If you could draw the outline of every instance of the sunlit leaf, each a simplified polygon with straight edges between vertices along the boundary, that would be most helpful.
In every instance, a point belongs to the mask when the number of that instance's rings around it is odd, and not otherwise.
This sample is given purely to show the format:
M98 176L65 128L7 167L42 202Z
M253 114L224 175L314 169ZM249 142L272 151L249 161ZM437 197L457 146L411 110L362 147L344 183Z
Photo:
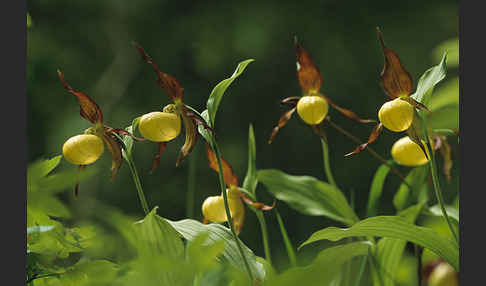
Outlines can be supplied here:
M437 85L441 80L445 78L447 69L446 65L447 53L444 53L441 61L438 65L431 68L426 71L420 78L417 87L416 91L411 97L417 101L427 106L429 105L430 98L434 89L435 85Z
M231 84L237 77L241 75L248 65L250 63L254 61L254 59L249 59L239 63L234 73L228 78L218 83L213 89L207 101L207 108L210 118L209 122L211 127L214 128L215 126L215 116L221 101L226 91Z
M419 166L412 169L408 174L404 180L411 186L412 190L404 183L401 184L393 199L393 204L398 211L402 210L413 204L417 203L419 199L419 192L421 191L421 187L424 183L429 172L429 168L426 164L425 166Z
M183 219L185 220L175 221L167 220L184 238L190 241L194 240L201 233L209 232L208 242L213 243L223 240L224 242L224 249L220 258L222 262L228 262L236 268L241 270L245 269L245 266L233 236L230 230L222 225L213 223L209 224L203 224L197 221L190 219ZM257 262L254 254L242 241L241 243L244 253L254 277L256 277L260 280L264 280L265 274L264 269L261 263Z
M329 184L309 176L292 176L275 169L269 169L265 170L259 170L257 174L259 182L265 185L266 189L278 199L283 201L298 212L308 215L319 216L325 216L343 223L347 225L352 225L359 220L353 210L349 205L346 199L340 190Z
M300 247L302 247L310 243L326 239L326 240L337 241L343 238L350 237L364 237L371 236L388 237L406 240L421 246L427 248L441 257L453 266L457 270L459 270L459 250L456 244L448 237L440 234L430 228L417 226L412 224L402 217L394 216L377 216L360 221L349 228L343 228L329 227L316 232L309 237Z
M432 112L437 111L444 107L454 105L459 105L459 80L458 76L453 78L449 79L442 84L439 88L435 90L434 95L430 99L429 104L429 108Z

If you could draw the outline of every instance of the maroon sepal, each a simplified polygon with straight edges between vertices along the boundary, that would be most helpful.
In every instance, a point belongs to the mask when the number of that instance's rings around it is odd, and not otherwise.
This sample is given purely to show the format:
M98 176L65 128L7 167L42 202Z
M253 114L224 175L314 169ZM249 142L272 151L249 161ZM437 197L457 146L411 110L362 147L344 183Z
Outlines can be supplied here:
M383 128L383 124L379 123L373 129L371 133L367 142L359 145L355 150L345 155L345 157L355 154L359 153L365 149L368 145L376 140L379 136Z
M159 142L158 145L157 153L154 158L151 171L150 172L151 175L158 167L160 160L162 154L166 147L167 143L165 142Z

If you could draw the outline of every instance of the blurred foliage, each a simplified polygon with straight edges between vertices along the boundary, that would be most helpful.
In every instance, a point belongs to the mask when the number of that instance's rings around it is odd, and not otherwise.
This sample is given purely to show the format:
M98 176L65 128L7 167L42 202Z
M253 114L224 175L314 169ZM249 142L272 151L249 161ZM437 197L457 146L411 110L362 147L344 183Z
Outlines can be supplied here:
M351 109L363 118L375 118L386 97L378 82L384 59L376 37L375 27L380 26L388 47L396 51L414 80L414 90L422 72L439 62L444 51L449 51L447 78L438 85L430 102L435 111L429 121L435 128L458 128L458 1L372 1L239 1L186 2L174 1L28 1L28 20L32 23L27 33L28 162L59 155L64 141L89 127L89 123L79 117L79 107L74 97L63 89L56 72L59 67L72 87L89 95L101 106L107 125L128 127L134 118L151 111L159 110L170 102L166 93L154 84L155 78L152 70L142 61L130 42L134 40L143 46L163 71L175 76L185 89L184 102L200 111L206 108L206 100L215 84L230 76L239 61L250 58L256 59L228 90L233 95L219 106L217 131L220 149L238 176L243 176L247 167L247 129L251 122L254 128L258 169L277 169L295 176L307 175L325 179L319 139L299 120L292 120L281 131L271 146L267 140L283 109L279 104L279 99L300 94L295 69L295 52L292 42L294 34L309 52L323 76L322 92L342 107ZM64 217L69 225L99 219L97 203L114 207L131 217L141 219L143 214L137 200L135 187L125 161L115 180L110 181L110 157L104 154L95 168L100 171L82 183L79 199L74 200L70 184L61 187L42 199L53 205L63 203L65 207L54 207L57 216ZM185 219L188 169L188 160L175 169L174 163L184 139L180 137L165 150L157 171L149 176L156 147L148 142L135 143L133 154L148 201L159 206L158 215L171 220ZM351 158L343 158L356 144L335 130L327 128L331 167L341 189L348 198L353 192L356 215L364 219L371 182L380 163L366 152ZM300 245L312 232L337 223L327 218L302 215L283 203L277 205L294 246ZM200 206L204 198L218 193L218 177L208 166L200 140L190 157L197 156L194 220L202 220ZM289 267L275 215L266 215L274 265L279 271ZM257 256L264 256L257 217L249 212L240 238ZM451 182L439 173L446 202L452 205L459 186L458 168L460 157L456 142L450 141L454 162ZM384 183L378 214L395 214L393 198L401 183L391 172ZM362 140L366 139L371 129L350 120L331 110L332 119ZM390 158L390 148L400 134L384 132L373 148L386 158ZM304 248L298 252L299 264L304 265L313 260L319 250L335 243L324 242ZM260 184L257 192L260 201L271 202L272 197ZM72 176L77 168L61 160L58 168ZM125 243L120 241L99 248L116 256L116 247ZM400 270L397 275L401 285L414 285ZM413 271L410 260L404 259L398 268ZM56 222L57 227L42 234L46 235L62 229ZM113 265L103 262L102 269L111 269ZM399 167L402 173L407 174L411 168ZM107 241L115 241L107 233Z

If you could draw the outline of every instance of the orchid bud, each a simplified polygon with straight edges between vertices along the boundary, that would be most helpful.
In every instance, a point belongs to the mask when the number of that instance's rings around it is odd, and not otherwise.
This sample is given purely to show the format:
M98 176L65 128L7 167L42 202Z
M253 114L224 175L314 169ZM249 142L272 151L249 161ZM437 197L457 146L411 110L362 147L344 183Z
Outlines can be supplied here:
M429 161L430 155L427 148L425 148L427 153L427 158L419 145L411 140L410 137L406 136L396 141L392 147L391 152L393 159L397 162L402 165L409 166L419 166L424 164ZM425 147L425 143L423 140L422 142Z
M93 163L101 156L104 151L104 144L102 140L97 135L87 134L81 134L70 138L65 142L62 148L63 154L67 161L73 164L78 165L87 165Z
M320 123L326 116L328 112L328 104L326 100L322 96L316 95L307 95L309 96L304 96L298 101L297 106L297 111L299 115L307 124L311 125L315 125Z
M438 265L437 265L431 273L428 280L428 286L458 286L459 284L458 280L457 273L451 265L447 263L443 262L442 262Z
M378 113L379 120L386 128L392 131L399 132L403 131L408 129L412 123L414 114L414 107L406 101L399 98L384 103Z
M143 137L151 141L156 142L165 142L169 141L173 139L179 135L181 130L181 120L178 114L174 113L164 112L151 112L141 116L138 126L140 132Z

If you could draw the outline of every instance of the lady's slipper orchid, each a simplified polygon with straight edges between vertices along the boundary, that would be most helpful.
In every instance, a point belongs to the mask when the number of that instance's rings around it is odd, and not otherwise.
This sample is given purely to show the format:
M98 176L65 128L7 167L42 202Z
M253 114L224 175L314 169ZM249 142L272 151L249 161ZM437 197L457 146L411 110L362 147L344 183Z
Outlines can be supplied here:
M384 127L395 132L401 132L406 130L411 140L419 145L426 157L426 151L419 135L420 131L417 127L420 123L417 115L415 109L428 110L426 106L410 97L413 85L412 78L401 62L397 54L393 51L385 46L381 31L377 29L378 38L382 50L384 54L384 65L380 75L381 85L390 100L383 104L378 113L378 117L380 121L373 129L367 142L360 145L353 151L345 155L346 156L359 153L363 150L371 143L376 140Z
M103 115L101 110L95 101L82 92L75 91L65 80L63 75L58 69L58 74L65 89L76 97L80 107L80 116L92 123L94 126L87 129L83 134L72 137L65 142L62 149L64 157L71 163L79 166L79 172L87 165L95 162L101 156L106 146L112 158L111 175L113 180L123 161L122 156L121 146L115 134L132 136L135 140L140 141L145 139L136 137L127 131L122 129L116 129L103 124ZM78 194L79 184L77 181L74 193L76 198Z
M423 152L419 145L414 142L407 136L400 139L394 143L391 149L391 153L394 160L401 165L413 167L422 165L428 162L430 158L430 154L426 148L427 157ZM426 144L422 140L422 144Z
M221 157L221 162L223 170L223 174L227 190L226 188L228 202L230 213L234 223L235 232L239 234L243 226L245 215L245 208L244 203L248 204L260 210L265 211L273 209L275 205L275 201L272 206L268 206L262 203L254 201L244 193L239 190L238 185L238 180L228 162ZM202 205L202 212L204 217L203 222L207 223L211 221L220 223L227 221L227 217L224 204L223 194L216 196L211 196L205 199ZM206 143L207 156L210 168L219 173L219 170L216 157L210 147Z
M152 65L157 75L157 79L156 84L165 90L173 102L163 108L163 112L156 111L145 114L140 117L138 123L138 127L142 136L148 140L158 143L158 151L153 161L152 172L158 167L161 155L165 149L167 142L172 140L179 135L181 127L181 117L185 127L185 142L181 149L176 165L177 167L187 155L191 152L197 141L197 125L201 125L208 129L212 130L206 123L204 119L200 117L187 106L182 101L184 90L174 76L162 72L158 66L138 44L132 43L146 62Z
M323 136L322 131L318 126L327 117L328 113L329 105L336 109L347 117L362 123L375 122L375 120L365 120L361 119L353 112L347 109L342 108L336 105L332 100L325 96L320 92L322 80L320 71L313 63L308 52L302 48L295 37L294 41L297 57L297 78L304 94L302 97L289 97L282 100L281 103L290 105L293 108L284 113L281 117L277 125L273 130L268 142L271 144L279 130L286 124L296 110L302 120L312 128L319 136Z

